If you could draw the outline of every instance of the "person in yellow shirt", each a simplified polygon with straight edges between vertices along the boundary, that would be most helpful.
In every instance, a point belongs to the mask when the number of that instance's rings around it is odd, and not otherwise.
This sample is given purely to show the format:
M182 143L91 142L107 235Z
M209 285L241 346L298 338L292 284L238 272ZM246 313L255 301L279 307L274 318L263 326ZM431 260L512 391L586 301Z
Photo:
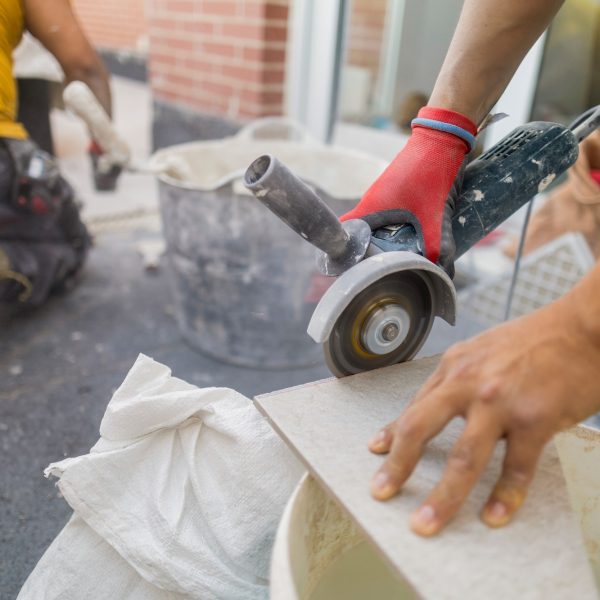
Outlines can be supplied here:
M100 58L86 38L68 0L1 0L0 5L0 302L33 305L39 305L54 291L69 285L81 268L90 245L90 238L80 218L73 191L67 182L62 178L52 157L38 148L29 138L26 130L16 119L18 105L17 88L13 73L13 52L26 30L39 40L55 57L64 71L66 83L79 79L87 84L110 116L111 112L111 99L108 74Z

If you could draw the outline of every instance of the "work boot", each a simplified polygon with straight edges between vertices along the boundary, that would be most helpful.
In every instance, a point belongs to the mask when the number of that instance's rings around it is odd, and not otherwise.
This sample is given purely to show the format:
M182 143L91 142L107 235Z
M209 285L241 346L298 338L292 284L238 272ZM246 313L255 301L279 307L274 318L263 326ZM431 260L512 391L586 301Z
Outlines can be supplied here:
M542 207L534 213L525 239L524 256L568 232L582 233L596 259L600 258L600 131L596 131L581 143L579 157L574 165L569 169L567 181L553 190ZM518 239L513 239L504 251L509 258L515 258L518 246Z

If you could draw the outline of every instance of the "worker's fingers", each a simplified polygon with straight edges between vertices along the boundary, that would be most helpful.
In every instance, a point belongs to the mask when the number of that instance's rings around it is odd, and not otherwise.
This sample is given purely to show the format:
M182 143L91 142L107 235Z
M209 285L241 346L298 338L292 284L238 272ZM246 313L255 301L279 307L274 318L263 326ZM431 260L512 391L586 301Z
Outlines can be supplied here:
M390 451L393 439L393 423L392 423L382 429L369 440L368 447L370 451L376 454L384 454Z
M369 442L368 446L370 451L377 454L384 454L390 451L394 437L394 433L402 417L390 423L374 435ZM406 409L404 414L410 413L417 404L432 393L443 381L443 370L439 364L437 368L434 372L426 381L410 404Z
M507 438L507 447L501 475L482 512L482 519L489 527L500 527L508 523L524 501L530 484L533 477L540 454L545 444L545 440L526 433L521 433Z
M440 481L422 505L412 516L411 527L415 533L425 536L433 535L439 532L456 513L466 499L470 491L484 470L501 435L501 429L490 415L476 412L469 416L465 430L450 453L444 473Z
M432 438L437 435L456 414L456 403L452 401L452 397L462 393L458 385L435 392L418 404L412 405L391 425L385 431L384 445L390 445L390 453L380 469L373 478L371 484L372 495L379 500L386 500L396 494L413 471L423 451L425 444Z
M416 404L425 398L439 386L444 381L446 369L446 364L442 361L421 387L415 396L411 404Z

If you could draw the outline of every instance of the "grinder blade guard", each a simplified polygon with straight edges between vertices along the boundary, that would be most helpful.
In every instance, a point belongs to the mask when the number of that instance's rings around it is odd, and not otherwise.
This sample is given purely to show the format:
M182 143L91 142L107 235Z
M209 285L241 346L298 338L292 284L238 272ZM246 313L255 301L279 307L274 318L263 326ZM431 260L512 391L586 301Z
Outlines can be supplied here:
M305 239L320 249L319 267L327 275L340 275L322 298L314 312L308 328L309 335L323 346L326 362L335 376L340 377L409 360L418 353L430 332L435 317L439 316L451 324L455 323L456 297L454 286L445 272L422 256L421 244L413 226L406 224L382 228L369 234L370 239L365 243L366 230L362 221L350 221L342 224L314 192L273 157L263 155L246 172L245 183L255 196ZM467 166L452 223L458 258L566 171L577 159L579 142L600 126L600 106L582 115L570 128L555 123L535 122L519 127Z

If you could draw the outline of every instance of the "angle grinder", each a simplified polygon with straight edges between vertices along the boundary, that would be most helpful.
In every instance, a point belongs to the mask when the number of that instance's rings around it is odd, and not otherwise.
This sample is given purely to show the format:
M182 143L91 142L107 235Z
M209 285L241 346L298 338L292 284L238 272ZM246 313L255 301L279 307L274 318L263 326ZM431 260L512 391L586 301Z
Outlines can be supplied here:
M451 280L443 269L424 258L420 238L409 223L386 227L373 231L363 220L353 220L342 223L316 193L273 156L265 155L255 160L246 171L245 184L255 197L307 241L319 249L317 264L322 273L337 278L321 299L314 312L308 327L308 335L323 346L326 363L334 375L341 377L410 360L417 354L427 338L437 315L454 326L456 314L456 291ZM466 167L461 194L458 198L452 224L458 258L549 185L576 161L581 141L600 126L600 105L584 113L569 127L549 122L533 122L517 128Z

